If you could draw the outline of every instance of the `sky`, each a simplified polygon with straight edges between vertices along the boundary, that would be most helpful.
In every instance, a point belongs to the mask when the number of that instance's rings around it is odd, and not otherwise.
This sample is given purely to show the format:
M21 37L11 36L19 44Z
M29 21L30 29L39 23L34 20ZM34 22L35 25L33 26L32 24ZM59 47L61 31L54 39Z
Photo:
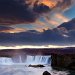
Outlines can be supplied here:
M25 47L23 46L27 45L38 45L36 46L40 45L42 46L51 45L48 47L53 47L53 46L57 47L61 45L64 46L66 43L66 46L70 46L71 44L74 45L75 43L74 44L75 39L74 41L75 36L73 36L75 31L74 27L75 20L71 20L75 18L75 1L73 0L10 0L12 1L8 0L0 0L0 47L4 46L2 47L8 46L10 47L16 45L17 47L18 45L21 46ZM63 24L64 22L65 24L65 25ZM65 41L66 40L68 41Z

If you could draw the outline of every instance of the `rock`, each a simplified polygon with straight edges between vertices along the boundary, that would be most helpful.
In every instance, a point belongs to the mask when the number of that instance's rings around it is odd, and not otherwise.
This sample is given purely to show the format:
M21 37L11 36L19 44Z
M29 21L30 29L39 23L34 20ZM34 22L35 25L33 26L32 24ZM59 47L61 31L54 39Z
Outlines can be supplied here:
M29 65L29 67L44 67L46 66L42 65L38 64L40 65Z
M44 70L43 75L51 75L48 71L45 71Z
M71 63L67 66L68 69L75 70L75 62L73 62Z

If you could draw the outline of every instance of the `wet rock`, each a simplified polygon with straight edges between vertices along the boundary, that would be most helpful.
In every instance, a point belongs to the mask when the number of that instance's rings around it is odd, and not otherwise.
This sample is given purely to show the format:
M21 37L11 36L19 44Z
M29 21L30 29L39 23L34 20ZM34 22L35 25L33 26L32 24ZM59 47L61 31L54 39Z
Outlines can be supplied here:
M40 65L29 65L29 67L36 67L34 68L41 67L46 67L43 65L38 64Z
M44 70L43 75L51 75L48 71L45 71Z

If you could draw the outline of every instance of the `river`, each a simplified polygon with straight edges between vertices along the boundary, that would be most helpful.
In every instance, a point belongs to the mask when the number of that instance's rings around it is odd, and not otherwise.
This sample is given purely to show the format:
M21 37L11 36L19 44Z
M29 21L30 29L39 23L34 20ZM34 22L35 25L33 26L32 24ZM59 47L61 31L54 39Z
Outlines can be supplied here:
M75 71L71 70L62 69L56 70L58 69L54 69L50 66L51 64L51 56L32 56L28 55L24 57L25 56L20 55L18 56L16 56L12 58L4 57L0 57L0 75L42 75L44 71L48 71L48 72L52 74L50 75L75 75ZM37 68L33 67L29 67L28 65L31 65L29 64L34 65L41 64L45 66L46 67L35 67Z

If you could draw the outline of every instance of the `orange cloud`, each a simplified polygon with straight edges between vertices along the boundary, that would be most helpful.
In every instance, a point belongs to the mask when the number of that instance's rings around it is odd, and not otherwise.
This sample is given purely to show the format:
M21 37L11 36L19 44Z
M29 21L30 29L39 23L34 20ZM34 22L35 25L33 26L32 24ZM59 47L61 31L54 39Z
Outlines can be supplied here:
M31 7L33 7L36 2L38 5L40 4L43 4L51 8L55 7L57 3L56 1L52 0L26 0L25 2L26 4L30 4Z
M54 20L47 20L49 24L50 22L50 24L55 26L59 25L59 22L58 22Z
M51 8L55 7L57 4L58 3L52 0L43 0L40 2L47 6Z
M54 15L56 16L55 17L58 19L63 20L61 21L66 22L70 20L63 15L58 13Z
M20 28L14 28L16 29L12 28L14 29L5 30L1 30L0 32L9 33L17 33L26 31L26 29Z
M53 18L53 20L46 17L45 19L46 21L49 25L49 28L51 26L52 28L52 25L55 26L59 25L59 22L54 20Z
M59 25L64 22L68 22L70 20L62 14L60 13L56 13L52 18L46 17L48 16L44 17L45 22L39 21L38 20L35 22L41 29L44 28L42 29L46 28L50 28L51 29Z
M44 30L48 30L50 28L46 27L44 28L36 28L35 30L39 32L44 32Z
M41 26L45 26L46 24L46 23L38 20L34 23L40 25Z
M55 25L59 25L59 23L57 21L51 20L50 21L51 24L57 26Z

